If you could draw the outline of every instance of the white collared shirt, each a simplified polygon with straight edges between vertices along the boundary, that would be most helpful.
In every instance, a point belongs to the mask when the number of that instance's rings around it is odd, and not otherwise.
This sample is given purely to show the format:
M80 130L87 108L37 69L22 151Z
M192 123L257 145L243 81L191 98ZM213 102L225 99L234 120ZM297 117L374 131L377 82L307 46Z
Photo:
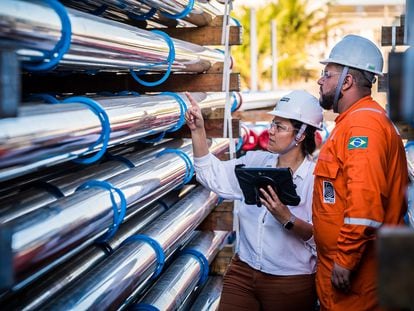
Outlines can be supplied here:
M242 192L234 171L236 165L243 164L247 167L275 167L279 155L264 151L248 151L245 156L227 161L221 161L211 154L198 158L194 158L194 163L197 179L201 184L225 199L242 201L236 216L239 222L238 243L238 254L241 260L245 262L255 269L274 275L287 275L310 274L314 273L316 269L316 248L313 237L306 242L292 232L285 229L264 206L260 207L245 204ZM298 218L310 223L312 222L312 214L313 172L315 164L310 158L306 158L293 175L293 181L296 186L296 190L301 199L299 206L288 206L292 213Z

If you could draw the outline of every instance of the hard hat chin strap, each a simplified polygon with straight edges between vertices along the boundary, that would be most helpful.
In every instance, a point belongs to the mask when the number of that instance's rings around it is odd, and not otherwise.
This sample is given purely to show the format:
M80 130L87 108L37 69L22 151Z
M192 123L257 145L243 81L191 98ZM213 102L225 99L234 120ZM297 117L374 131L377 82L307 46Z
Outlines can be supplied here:
M344 66L343 70L338 81L338 82L335 93L333 104L333 110L336 114L337 113L339 112L338 105L339 97L341 92L342 86L344 82L345 78L348 73L349 68L348 66Z
M298 143L301 137L305 131L308 125L303 123L300 128L298 132L295 136L293 140L291 142L288 147L278 154L282 155L285 154L291 150L295 147L298 146Z

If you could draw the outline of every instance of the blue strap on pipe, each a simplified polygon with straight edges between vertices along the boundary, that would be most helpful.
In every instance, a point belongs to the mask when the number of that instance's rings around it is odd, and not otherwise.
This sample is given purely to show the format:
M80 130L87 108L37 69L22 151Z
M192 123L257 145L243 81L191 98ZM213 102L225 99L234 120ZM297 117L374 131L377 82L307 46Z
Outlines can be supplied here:
M105 156L106 159L109 160L113 160L121 162L127 166L129 168L134 168L135 166L135 164L127 158L120 155L115 155L108 153L106 153Z
M110 239L114 236L123 220L125 216L127 207L127 202L124 193L120 189L115 187L110 183L106 181L94 180L89 180L78 187L75 191L83 190L89 188L93 187L102 188L109 191L112 204L113 214L113 222L106 233L98 239L98 242L104 242ZM114 193L118 194L120 200L120 204L119 209L115 200Z
M236 151L240 151L241 148L243 144L243 138L240 136L238 139L236 147Z
M126 91L122 91L116 94L118 96L128 96L130 95L139 96L141 95L137 92L133 91L129 91L125 90Z
M154 250L156 254L157 262L157 266L155 270L153 276L152 274L151 279L156 278L161 272L164 266L165 262L165 254L163 249L159 242L152 238L146 235L142 234L137 234L129 237L124 241L121 244L121 245L131 241L134 242L144 242L149 244Z
M139 303L131 305L129 309L135 311L159 311L161 310L152 305L145 303Z
M173 14L165 12L160 11L160 14L164 16L165 17L172 19L181 19L187 16L192 10L194 6L195 1L194 0L190 0L188 4L181 13Z
M180 110L180 117L176 124L171 128L164 132L161 132L157 137L150 139L144 138L142 138L138 141L145 143L156 143L162 140L167 132L172 132L176 131L182 127L185 122L185 113L187 110L187 106L183 99L177 94L173 92L163 92L159 95L166 95L171 96L175 98L179 104Z
M55 0L43 0L46 4L53 8L59 17L61 22L61 37L51 52L45 52L45 57L40 63L34 64L23 63L23 69L30 71L45 71L50 70L57 66L60 61L64 55L69 49L71 42L72 29L71 24L68 13L63 5L59 1ZM47 57L49 60L47 63L45 60Z
M98 16L101 16L107 9L108 7L109 6L104 4L102 5L96 9L92 11L88 12L91 14Z
M157 30L152 30L152 32L157 34L163 37L167 43L169 48L169 54L166 61L159 64L163 64L167 63L169 65L168 66L167 70L162 78L157 81L152 82L148 82L140 79L133 69L130 69L130 72L133 78L139 83L147 87L151 87L159 85L166 81L170 74L172 65L175 59L175 50L174 43L170 36L167 34L161 31Z
M209 271L209 265L208 261L204 255L199 251L193 248L185 248L185 249L181 251L181 255L186 254L188 254L194 256L200 264L201 270L200 269L200 274L199 285L203 285L206 281L208 279Z
M237 97L235 91L234 93L233 91L231 96L233 100L231 110L231 112L233 112L237 110L239 102L238 104L238 102Z
M59 103L59 100L57 99L53 96L49 94L45 93L38 93L34 94L30 94L28 98L29 101L34 101L38 100L42 101L46 103Z
M61 198L65 196L63 192L56 186L47 182L47 181L38 180L30 183L21 187L20 191L22 191L27 190L32 188L36 188L44 190L50 194L52 194L56 199Z
M161 200L157 200L156 203L163 207L166 211L167 209L168 211L169 207L165 202Z
M145 21L153 17L155 14L157 10L156 8L151 8L149 11L143 14L139 15L132 12L129 12L128 11L127 16L134 20L141 21Z
M154 138L149 139L147 138L143 138L139 139L139 142L146 143L156 143L162 140L165 136L166 132L161 132L159 135Z
M187 110L187 106L185 102L182 98L182 97L177 94L178 93L170 92L163 92L159 95L166 95L171 96L175 98L179 104L180 110L180 117L176 125L166 131L169 132L174 132L181 128L185 122L185 114Z
M186 171L185 176L183 181L183 185L189 182L192 178L194 174L194 167L190 158L186 153L181 150L177 149L165 149L160 152L155 156L158 157L162 155L170 153L174 153L176 154L184 160L186 167Z
M230 17L235 23L237 27L242 27L240 22L238 21L240 20L235 19L237 18L231 17Z
M102 143L102 147L97 153L92 156L88 158L77 159L73 160L77 163L86 164L90 164L95 162L101 158L105 153L109 142L111 129L108 115L104 109L100 104L93 100L89 98L80 96L74 96L76 97L71 97L64 100L60 103L73 103L75 102L85 104L93 112L97 115L101 123L102 129L100 136L97 141L90 146L88 150L93 150L96 146Z

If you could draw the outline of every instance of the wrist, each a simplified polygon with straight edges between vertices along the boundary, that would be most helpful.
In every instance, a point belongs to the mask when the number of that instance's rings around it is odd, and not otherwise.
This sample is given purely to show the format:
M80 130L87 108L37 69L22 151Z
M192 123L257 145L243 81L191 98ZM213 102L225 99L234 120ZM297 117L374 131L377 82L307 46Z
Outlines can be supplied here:
M296 217L292 214L290 216L286 221L282 223L283 227L287 230L291 230L294 226L296 221Z

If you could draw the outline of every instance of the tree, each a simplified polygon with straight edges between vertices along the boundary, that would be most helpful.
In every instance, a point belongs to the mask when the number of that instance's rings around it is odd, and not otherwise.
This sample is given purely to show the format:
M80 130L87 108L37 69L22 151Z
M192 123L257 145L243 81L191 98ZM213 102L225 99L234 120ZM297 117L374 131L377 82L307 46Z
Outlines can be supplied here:
M271 81L271 68L268 61L271 56L271 21L275 20L277 24L278 68L278 81L291 82L310 77L315 73L305 65L308 63L309 49L317 43L325 42L328 30L335 25L328 25L328 4L312 10L308 8L309 1L303 0L279 0L277 4L273 3L257 10L256 16L257 24L258 60L258 71L260 76L261 86ZM250 80L250 8L243 7L240 11L234 14L243 26L243 45L232 48L232 54L235 61L235 69L240 72L242 79L242 86L247 86Z

